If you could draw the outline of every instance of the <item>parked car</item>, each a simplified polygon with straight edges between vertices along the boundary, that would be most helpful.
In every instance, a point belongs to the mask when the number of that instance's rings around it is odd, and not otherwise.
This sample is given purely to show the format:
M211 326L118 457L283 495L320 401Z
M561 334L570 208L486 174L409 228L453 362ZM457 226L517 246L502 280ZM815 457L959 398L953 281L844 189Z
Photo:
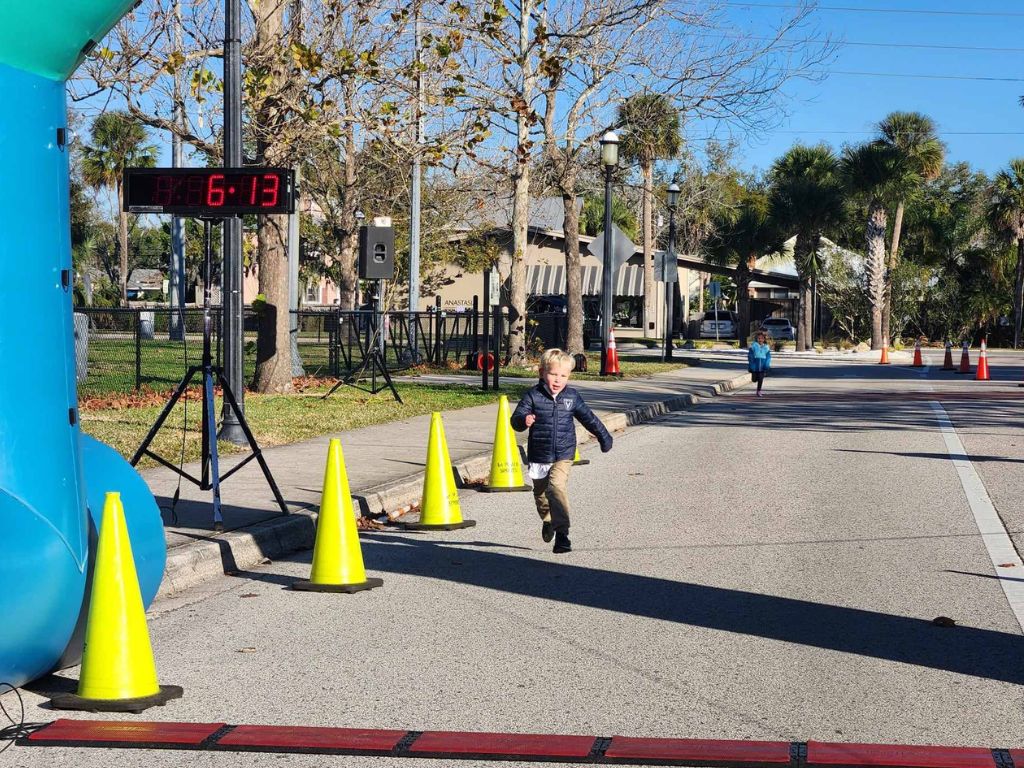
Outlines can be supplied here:
M789 319L783 318L768 317L764 319L760 325L760 330L768 334L772 339L779 340L795 340L795 330Z
M704 313L700 326L700 338L704 339L711 338L736 338L737 334L738 320L736 313L723 310L713 310Z

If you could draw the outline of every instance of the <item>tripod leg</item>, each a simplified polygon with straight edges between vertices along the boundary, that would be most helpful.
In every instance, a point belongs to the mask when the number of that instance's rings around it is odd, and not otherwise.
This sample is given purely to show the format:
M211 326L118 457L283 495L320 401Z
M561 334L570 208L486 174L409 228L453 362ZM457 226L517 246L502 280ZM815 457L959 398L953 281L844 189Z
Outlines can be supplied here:
M175 405L191 381L193 375L200 369L194 366L189 368L186 374L163 409L130 461L131 466L135 466L144 454Z
M393 382L387 370L385 362L378 357L378 363L382 374L395 399L401 404L403 402L393 383Z
M213 417L214 409L213 382L212 371L208 367L203 371L204 385L204 419L203 429L209 446L210 478L210 487L213 493L213 525L214 531L223 531L224 527L221 509L219 463L216 429L216 421Z
M222 388L223 394L226 401L235 414L252 452L259 464L277 502L283 514L290 514L286 504L269 468L242 412L222 372L218 368L217 376Z

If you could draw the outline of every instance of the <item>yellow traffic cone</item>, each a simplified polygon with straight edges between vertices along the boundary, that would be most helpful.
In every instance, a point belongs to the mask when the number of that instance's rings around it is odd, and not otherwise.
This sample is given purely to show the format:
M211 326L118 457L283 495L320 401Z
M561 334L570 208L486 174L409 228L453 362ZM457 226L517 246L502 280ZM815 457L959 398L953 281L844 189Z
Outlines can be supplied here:
M581 459L578 447L577 447L574 455L573 466L586 465L590 463L590 460L585 459Z
M352 593L381 586L383 579L366 577L341 443L339 439L330 439L309 581L294 582L291 587L296 590L341 593Z
M528 491L532 488L524 483L519 451L510 421L510 410L507 396L502 395L499 400L498 412L492 454L491 468L488 483L480 489L486 492Z
M77 694L64 694L51 699L54 708L89 711L139 712L182 696L182 687L159 685L133 556L120 494L111 491L106 495L98 539L85 634L83 656Z
M475 526L475 521L462 518L451 462L449 457L440 413L434 412L431 419L430 432L427 452L426 471L420 505L420 522L403 524L404 528L412 530L451 530Z

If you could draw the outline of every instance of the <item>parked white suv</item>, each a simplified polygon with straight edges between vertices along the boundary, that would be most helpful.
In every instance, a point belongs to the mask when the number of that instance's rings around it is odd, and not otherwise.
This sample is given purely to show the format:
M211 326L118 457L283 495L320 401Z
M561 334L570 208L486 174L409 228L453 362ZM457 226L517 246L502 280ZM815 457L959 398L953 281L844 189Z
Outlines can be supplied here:
M712 310L704 313L700 326L700 338L736 338L737 326L737 318L734 312L722 310L717 311Z
M783 318L778 318L770 317L764 319L760 325L760 330L768 334L772 339L779 340L795 340L795 330L789 319Z

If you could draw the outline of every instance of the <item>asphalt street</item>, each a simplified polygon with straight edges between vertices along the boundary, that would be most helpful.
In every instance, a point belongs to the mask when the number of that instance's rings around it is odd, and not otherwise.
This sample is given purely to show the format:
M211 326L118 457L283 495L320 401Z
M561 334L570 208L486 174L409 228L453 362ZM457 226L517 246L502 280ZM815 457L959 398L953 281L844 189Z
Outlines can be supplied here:
M293 592L286 586L309 575L309 553L223 578L153 605L149 625L161 682L185 687L185 698L145 713L140 719L236 723L744 739L848 741L1021 747L1024 709L1024 636L1000 580L1024 581L1022 569L994 568L931 403L941 403L992 503L1019 547L1024 543L1024 430L1020 359L994 357L995 383L935 371L808 358L780 360L761 400L748 389L618 434L612 454L584 451L591 465L574 468L571 479L573 553L555 556L542 541L530 494L461 494L463 514L478 526L450 533L373 532L362 536L367 571L384 579L383 588L351 596ZM358 757L81 750L14 746L0 760L16 766L313 766L438 766L436 761ZM28 722L54 720L42 694L77 678L73 668L25 693ZM939 615L954 619L956 627L934 625Z

